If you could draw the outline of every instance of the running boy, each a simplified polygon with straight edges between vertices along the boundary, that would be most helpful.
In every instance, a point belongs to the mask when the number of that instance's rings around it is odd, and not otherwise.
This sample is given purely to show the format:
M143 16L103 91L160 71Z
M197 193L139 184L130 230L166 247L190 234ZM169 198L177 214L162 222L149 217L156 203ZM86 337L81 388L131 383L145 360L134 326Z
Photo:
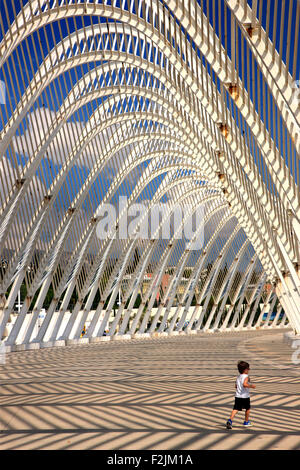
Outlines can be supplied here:
M240 374L236 380L236 387L235 401L231 415L226 424L227 429L232 429L232 422L234 418L238 411L245 409L245 417L244 426L247 427L251 426L251 422L249 421L250 411L250 388L256 389L256 385L250 384L250 379L248 375L250 368L249 364L243 361L239 361L237 366Z

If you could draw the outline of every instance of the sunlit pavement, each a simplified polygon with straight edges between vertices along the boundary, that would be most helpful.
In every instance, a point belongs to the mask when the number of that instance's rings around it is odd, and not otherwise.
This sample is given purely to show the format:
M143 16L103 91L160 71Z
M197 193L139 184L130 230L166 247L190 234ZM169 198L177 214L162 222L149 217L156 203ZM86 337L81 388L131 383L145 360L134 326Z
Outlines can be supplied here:
M6 363L0 366L0 449L119 449L191 450L201 449L300 449L300 366L292 363L293 348L282 340L285 330L257 330L248 332L205 334L175 337L99 343L61 348L51 348L6 354ZM231 412L235 389L236 364L238 360L247 360L251 366L251 380L258 386L252 393L252 428L243 429L244 414L240 412L237 416L232 430L227 430L224 425Z

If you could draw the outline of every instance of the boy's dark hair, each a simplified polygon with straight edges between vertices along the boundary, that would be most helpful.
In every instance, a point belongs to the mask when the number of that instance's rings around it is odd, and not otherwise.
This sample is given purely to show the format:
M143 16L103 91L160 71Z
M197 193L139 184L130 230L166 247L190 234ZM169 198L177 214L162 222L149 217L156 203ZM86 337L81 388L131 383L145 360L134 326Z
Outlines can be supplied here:
M239 361L237 365L238 369L241 375L247 368L248 370L250 367L248 363L244 361Z

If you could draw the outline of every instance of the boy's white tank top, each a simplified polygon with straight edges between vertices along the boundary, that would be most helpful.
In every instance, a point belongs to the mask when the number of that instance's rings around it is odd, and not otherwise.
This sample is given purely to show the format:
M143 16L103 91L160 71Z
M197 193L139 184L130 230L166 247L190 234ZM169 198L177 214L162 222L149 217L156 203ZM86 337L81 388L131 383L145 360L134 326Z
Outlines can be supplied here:
M248 376L248 374L241 374L237 377L236 382L236 394L235 396L239 398L249 398L250 396L249 388L245 388L243 385L244 381Z

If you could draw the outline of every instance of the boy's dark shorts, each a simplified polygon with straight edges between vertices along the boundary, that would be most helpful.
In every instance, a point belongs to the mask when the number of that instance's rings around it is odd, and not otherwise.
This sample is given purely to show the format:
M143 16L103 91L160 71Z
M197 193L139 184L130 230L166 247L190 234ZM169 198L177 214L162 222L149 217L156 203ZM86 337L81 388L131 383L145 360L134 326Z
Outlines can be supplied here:
M241 398L235 397L235 400L233 408L235 410L242 411L243 409L248 410L250 409L250 398Z

